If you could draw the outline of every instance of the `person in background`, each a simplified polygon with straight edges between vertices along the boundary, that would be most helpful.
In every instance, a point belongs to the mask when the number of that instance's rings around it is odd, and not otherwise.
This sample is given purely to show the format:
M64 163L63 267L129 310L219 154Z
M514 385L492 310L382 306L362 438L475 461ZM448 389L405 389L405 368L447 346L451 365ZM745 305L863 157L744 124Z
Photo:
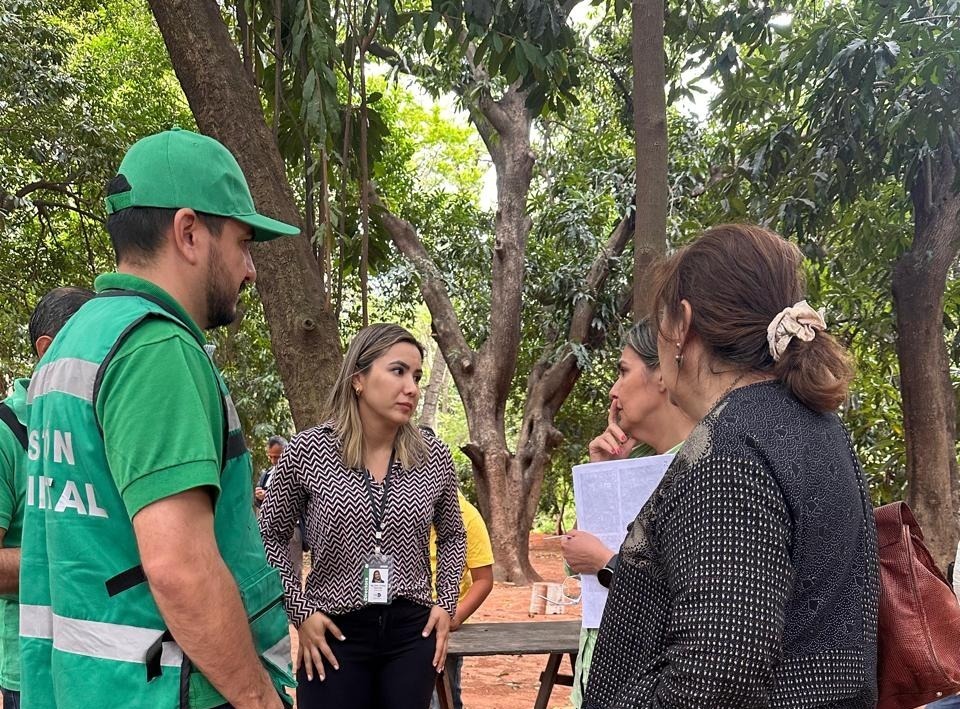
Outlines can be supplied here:
M20 709L19 595L20 549L24 510L24 496L27 487L26 463L29 444L26 423L26 397L30 379L22 377L14 382L12 394L0 404L0 595L0 689L3 699L3 709ZM62 287L50 291L40 299L29 320L28 331L33 352L38 359L43 356L53 339L73 314L95 294L86 288Z
M261 532L270 561L283 575L287 611L299 634L297 706L301 709L325 707L425 709L429 704L437 672L443 671L449 627L456 611L459 585L465 562L465 534L457 494L457 479L449 449L434 435L411 423L419 398L423 348L409 332L398 325L382 323L363 328L351 341L327 403L328 421L295 435L279 461L260 515ZM287 544L301 515L306 521L306 540L312 551L312 565L303 588L294 571ZM438 551L436 597L434 602L429 561L429 529L436 529ZM382 583L372 582L377 571Z
M697 424L627 533L606 603L583 707L590 709L625 707L740 709L873 709L877 699L877 632L879 585L876 530L866 482L848 435L835 411L846 397L852 370L847 353L827 331L823 317L805 302L800 249L768 230L748 224L714 227L664 261L655 281L653 305L662 378L672 400Z
M267 457L272 467L261 471L254 493L255 497L255 506L259 512L273 478L277 464L288 443L286 439L278 435L272 435L267 442ZM294 568L295 575L302 576L303 558L304 550L303 539L304 523L301 517L290 539L290 555Z
M589 443L590 462L614 460L644 455L676 453L695 424L683 411L670 402L660 369L656 331L648 319L644 317L628 330L618 365L618 376L610 392L611 403L608 414L608 427ZM618 556L593 534L575 528L562 537L561 548L566 563L572 573L597 575L599 582L607 588L618 563ZM581 632L571 703L580 708L589 677L589 670L598 633L596 628L583 628Z
M477 610L493 590L494 580L493 566L494 562L493 552L487 528L479 511L463 496L462 492L458 492L458 499L466 535L466 567L460 582L460 588L457 609L450 626L451 633L457 631ZM461 686L463 658L447 656L444 672L449 682L453 703L453 709L463 709ZM435 579L437 562L436 549L436 531L431 529L430 549L431 557L431 569ZM431 709L440 709L439 697L435 693L431 702Z
M205 349L204 331L234 321L241 291L255 280L252 243L299 233L298 228L258 214L241 168L228 148L208 136L176 129L144 137L130 148L107 187L106 224L117 260L117 272L98 276L95 297L76 313L53 341L32 375L26 399L30 448L20 576L22 700L25 709L112 707L151 709L161 707L278 709L286 703L285 687L292 686L289 632L278 574L267 564L251 504L253 470L238 416L222 376Z
M273 435L268 438L267 445L267 456L271 466L260 473L254 493L255 497L255 506L259 509L266 495L266 491L269 486L271 478L275 470L278 461L287 445L287 440L281 436L277 435Z

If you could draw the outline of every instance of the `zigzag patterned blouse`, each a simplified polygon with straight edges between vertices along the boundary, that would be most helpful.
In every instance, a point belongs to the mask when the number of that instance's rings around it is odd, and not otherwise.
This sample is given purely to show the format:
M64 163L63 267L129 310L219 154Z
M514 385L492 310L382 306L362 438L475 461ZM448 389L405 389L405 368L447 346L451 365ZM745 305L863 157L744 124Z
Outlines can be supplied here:
M342 614L364 607L361 570L374 549L376 525L371 500L364 479L369 473L343 466L341 448L330 421L295 435L280 458L260 514L260 528L269 562L280 571L285 591L285 606L291 621L298 626L313 613ZM457 478L449 450L432 432L422 431L429 451L425 465L408 470L396 461L388 474L389 486L382 551L393 556L393 594L425 606L433 605L429 556L429 531L432 524L436 528L438 552L437 603L452 616L456 609L460 579L465 563L465 534L457 494ZM290 558L289 541L301 513L305 518L305 545L311 548L312 566L303 589ZM384 487L369 477L380 506Z
M605 607L583 709L873 709L876 701L878 582L877 541L865 480L842 424L835 414L818 414L805 407L779 383L765 382L734 390L693 430L660 484L629 529Z

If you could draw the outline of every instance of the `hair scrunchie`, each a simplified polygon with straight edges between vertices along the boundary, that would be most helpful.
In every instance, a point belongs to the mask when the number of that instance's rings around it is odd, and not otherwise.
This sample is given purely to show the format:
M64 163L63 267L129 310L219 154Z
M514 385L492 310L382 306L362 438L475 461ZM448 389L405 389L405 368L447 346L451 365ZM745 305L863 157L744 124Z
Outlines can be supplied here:
M767 336L770 352L775 362L779 362L792 339L796 337L807 342L814 340L817 331L827 330L823 310L819 311L813 309L806 301L802 300L792 306L786 308L773 318L767 329Z

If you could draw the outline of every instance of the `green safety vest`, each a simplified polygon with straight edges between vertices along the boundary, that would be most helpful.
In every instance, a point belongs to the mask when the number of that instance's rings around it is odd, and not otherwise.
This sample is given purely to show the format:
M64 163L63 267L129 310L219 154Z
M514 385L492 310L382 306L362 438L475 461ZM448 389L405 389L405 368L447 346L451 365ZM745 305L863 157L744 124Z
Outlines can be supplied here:
M26 385L29 380L17 380L13 393L0 404L0 425L8 430L0 439L0 447L5 447L7 455L13 462L13 470L3 471L3 475L10 476L14 493L14 505L3 543L4 548L19 547L22 531L25 479L25 468L28 432L22 421L26 419ZM20 684L20 667L18 631L19 611L19 591L0 594L0 687L19 692Z
M147 318L164 318L188 330L175 313L140 293L110 290L85 304L65 327L83 335L56 337L34 374L28 392L28 480L21 565L20 614L22 677L21 699L24 709L87 709L106 706L140 709L186 708L218 696L207 680L192 666L169 633L143 575L132 523L110 472L94 407L103 371L125 336ZM220 493L215 506L215 533L220 552L237 583L248 617L256 649L278 690L295 684L290 673L290 640L278 572L267 564L252 504L252 469L237 415L219 371L210 361L222 395L225 433ZM176 412L144 412L161 418Z

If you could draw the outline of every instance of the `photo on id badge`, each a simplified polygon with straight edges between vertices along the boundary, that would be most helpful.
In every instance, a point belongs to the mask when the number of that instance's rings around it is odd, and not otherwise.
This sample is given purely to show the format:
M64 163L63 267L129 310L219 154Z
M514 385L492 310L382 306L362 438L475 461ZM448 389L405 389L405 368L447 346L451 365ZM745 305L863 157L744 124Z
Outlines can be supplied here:
M364 593L366 602L376 604L386 604L390 602L389 592L390 570L389 560L384 557L369 560L364 570Z

